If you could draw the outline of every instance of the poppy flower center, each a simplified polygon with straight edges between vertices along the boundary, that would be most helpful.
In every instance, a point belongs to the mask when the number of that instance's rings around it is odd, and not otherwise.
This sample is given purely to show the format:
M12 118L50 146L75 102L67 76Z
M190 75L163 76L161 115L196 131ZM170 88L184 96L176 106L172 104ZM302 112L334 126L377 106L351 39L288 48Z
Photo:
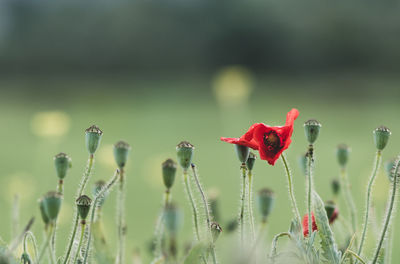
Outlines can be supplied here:
M266 147L268 151L275 153L279 151L281 148L281 140L277 133L274 131L272 130L264 134L264 136L263 140Z

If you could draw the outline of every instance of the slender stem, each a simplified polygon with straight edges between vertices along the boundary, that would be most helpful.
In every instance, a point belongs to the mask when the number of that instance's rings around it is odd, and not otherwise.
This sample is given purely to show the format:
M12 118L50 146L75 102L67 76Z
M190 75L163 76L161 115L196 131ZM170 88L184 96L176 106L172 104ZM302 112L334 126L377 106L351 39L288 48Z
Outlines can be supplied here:
M312 230L312 213L311 215L312 201L311 197L312 191L312 177L313 161L314 163L313 156L313 145L310 145L309 148L307 155L308 164L307 165L307 171L308 189L307 200L308 220L308 237L311 238Z
M214 264L218 263L217 262L217 259L215 250L215 246L213 240L211 226L211 218L208 200L198 178L197 172L194 164L191 165L192 169L194 178L197 186L201 195L204 205L206 216L207 226L207 230L209 230L210 249L213 261Z
M272 243L270 254L271 263L275 263L276 252L277 242L280 237L287 236L291 239L291 234L287 232L283 232L274 236Z
M53 230L53 226L54 225L50 224L46 239L45 243L42 248L38 257L37 263L40 263L42 259L45 254L46 250L50 245L50 242ZM53 264L54 264L54 261L53 256L54 255L50 254L50 263Z
M244 209L245 205L246 187L246 165L243 163L241 166L242 185L241 195L240 206L239 222L240 228L240 232L241 246L243 246L244 242Z
M81 196L85 188L87 182L90 176L94 161L94 155L90 153L87 166L83 175L79 189L77 194L77 198ZM77 229L79 222L79 217L77 209L76 211L75 209L74 222L72 234L68 243L68 247L66 252L63 258L63 264L67 264L70 255L73 243L74 242Z
M358 262L359 260L362 264L366 264L365 262L358 254L351 250L347 250L348 254L349 253L357 259Z
M34 235L31 231L27 231L24 236L23 244L23 248L24 252L27 252L28 237L29 238L33 246L34 254L35 258L33 260L34 263L37 263L38 253L37 244L36 239Z
M170 189L167 189L164 194L163 201L163 207L157 219L154 235L155 239L154 240L154 257L156 258L160 257L161 253L161 243L164 231L163 230L163 225L165 214L165 209L169 203L170 201Z
M105 193L114 185L118 178L120 173L121 172L117 169L113 176L113 178L108 182L106 186L101 189L98 193L96 197L95 195L93 206L92 204L90 223L88 227L88 236L84 259L83 264L87 263L90 247L92 235L92 226L94 221L96 209L98 206L100 199L102 199Z
M86 226L85 222L82 222L81 225L81 234L78 246L74 259L73 263L77 263L76 262L80 253L81 248L84 236L85 228Z
M361 255L367 231L368 226L369 214L371 199L372 190L373 184L380 166L381 160L381 151L378 150L376 154L375 165L368 184L367 191L366 209L364 218L364 222L363 229L360 241L359 249L358 250L357 255ZM357 264L357 259L356 262Z
M398 173L400 160L397 161L397 162L395 171L393 175L393 179L391 196L389 206L386 212L385 220L383 228L381 232L380 238L378 242L378 245L375 252L374 257L372 264L374 264L377 262L379 255L381 249L386 236L386 233L390 225L390 221L392 217L392 213L396 199L396 194L398 178Z
M356 233L357 224L356 213L356 208L353 197L351 193L351 187L347 174L346 169L344 166L340 171L342 186L344 186L344 188L345 202L348 209L351 220L352 232L353 234Z
M250 169L248 172L248 204L250 223L251 229L253 241L254 243L255 237L255 226L253 212L253 202L252 193L253 177L252 172Z
M124 195L125 175L124 170L122 167L120 173L120 178L118 192L117 209L118 213L117 217L118 217L117 221L118 229L118 252L116 262L118 264L122 264L124 263L125 255L124 257L125 249L125 239L126 231L124 215L124 202L125 198Z
M188 173L186 169L183 172L183 174L184 182L187 194L189 198L190 203L192 208L193 219L195 228L196 237L199 242L200 240L200 236L198 224L197 208L196 207L192 194L189 184L188 179Z
M295 198L293 188L291 171L290 170L284 154L282 153L281 157L284 165L287 176L288 184L289 196L292 204L292 208L296 218L299 225L301 225L301 219L300 215Z

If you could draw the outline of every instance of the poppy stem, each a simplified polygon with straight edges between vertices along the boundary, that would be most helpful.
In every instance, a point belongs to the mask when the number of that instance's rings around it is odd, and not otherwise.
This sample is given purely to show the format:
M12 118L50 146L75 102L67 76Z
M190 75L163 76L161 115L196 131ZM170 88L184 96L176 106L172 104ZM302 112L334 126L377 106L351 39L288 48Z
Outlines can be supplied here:
M281 157L285 168L286 176L287 174L288 186L289 196L292 204L292 208L297 221L300 226L301 224L301 219L297 204L296 200L295 199L292 181L292 177L290 169L284 154L282 153Z
M73 263L76 263L80 254L80 252L82 244L84 237L85 230L86 226L86 224L83 220L83 222L81 222L81 234L77 250L75 254L74 260Z
M242 181L242 185L240 205L239 223L240 227L240 234L241 246L243 246L244 240L244 220L243 222L244 216L245 199L246 193L246 167L245 163L243 163L240 168L241 169Z
M357 255L361 256L363 247L365 240L366 235L368 226L369 215L371 200L372 188L378 171L380 166L381 160L381 152L379 149L376 154L375 164L367 187L366 212L365 210L363 230L360 241L359 249L358 250ZM356 259L355 263L357 264L358 261Z
M124 191L125 185L125 177L124 169L122 168L120 169L119 186L117 194L118 195L117 204L117 214L118 236L118 252L116 262L116 264L122 264L124 263L125 255L124 257L125 249L125 241L126 229L124 213L124 205L125 195Z
M313 152L313 146L314 145L310 144L308 149L307 156L307 161L308 159L307 166L307 175L308 187L307 200L308 220L308 237L311 238L312 230L312 214L311 216L312 201L311 196L313 187L312 184L312 177L314 161Z
M253 202L252 193L253 179L252 170L249 170L248 173L248 206L250 222L251 229L253 241L254 243L255 237L255 226L253 212Z
M154 235L154 257L156 258L160 257L162 253L161 244L164 231L163 225L164 221L165 213L165 209L169 203L171 195L170 194L170 189L167 189L164 194L163 201L163 206L157 220Z
M373 264L377 263L383 243L386 237L386 233L388 229L390 226L390 221L392 217L393 208L396 201L396 195L398 180L398 172L400 164L400 158L399 158L396 163L395 169L393 173L393 177L392 188L390 196L390 200L388 200L388 208L386 212L385 220L384 224L379 241L378 242L377 246L372 263Z
M345 167L343 167L340 172L341 184L344 188L345 202L348 209L349 213L351 219L352 233L355 234L357 230L356 205L355 207L355 205L354 200L351 193L351 185L348 179L347 172Z
M200 235L199 231L198 222L197 208L193 198L192 191L191 191L188 179L188 173L187 169L184 169L183 174L183 178L187 195L192 208L192 215L194 223L195 228L195 232L197 241L200 241Z

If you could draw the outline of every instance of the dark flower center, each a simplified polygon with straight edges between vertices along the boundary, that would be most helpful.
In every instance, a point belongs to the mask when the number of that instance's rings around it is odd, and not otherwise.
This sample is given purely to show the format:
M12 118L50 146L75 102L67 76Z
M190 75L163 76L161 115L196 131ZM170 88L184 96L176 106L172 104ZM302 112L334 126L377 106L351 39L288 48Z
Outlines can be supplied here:
M264 143L267 148L267 150L271 152L276 153L281 149L281 140L277 133L274 131L272 130L264 134L264 138L263 139Z

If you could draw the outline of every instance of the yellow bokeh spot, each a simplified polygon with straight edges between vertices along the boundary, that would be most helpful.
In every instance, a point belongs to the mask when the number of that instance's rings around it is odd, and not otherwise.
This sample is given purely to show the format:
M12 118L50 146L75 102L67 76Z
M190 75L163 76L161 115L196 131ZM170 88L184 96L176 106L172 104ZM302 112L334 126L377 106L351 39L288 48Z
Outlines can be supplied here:
M3 192L5 195L5 197L11 204L16 194L20 198L20 202L26 201L32 198L35 191L35 183L32 178L33 176L27 173L23 172L17 172L13 174L6 177L6 184L3 184Z
M230 66L223 69L217 73L213 81L213 89L218 102L222 106L229 107L247 103L250 95L253 89L253 81L252 75L249 70L243 67L239 66Z
M64 112L60 111L49 111L45 112L39 112L34 115L31 121L31 128L33 133L38 136L43 137L59 137L65 135L69 131L70 125L70 118L68 114Z

